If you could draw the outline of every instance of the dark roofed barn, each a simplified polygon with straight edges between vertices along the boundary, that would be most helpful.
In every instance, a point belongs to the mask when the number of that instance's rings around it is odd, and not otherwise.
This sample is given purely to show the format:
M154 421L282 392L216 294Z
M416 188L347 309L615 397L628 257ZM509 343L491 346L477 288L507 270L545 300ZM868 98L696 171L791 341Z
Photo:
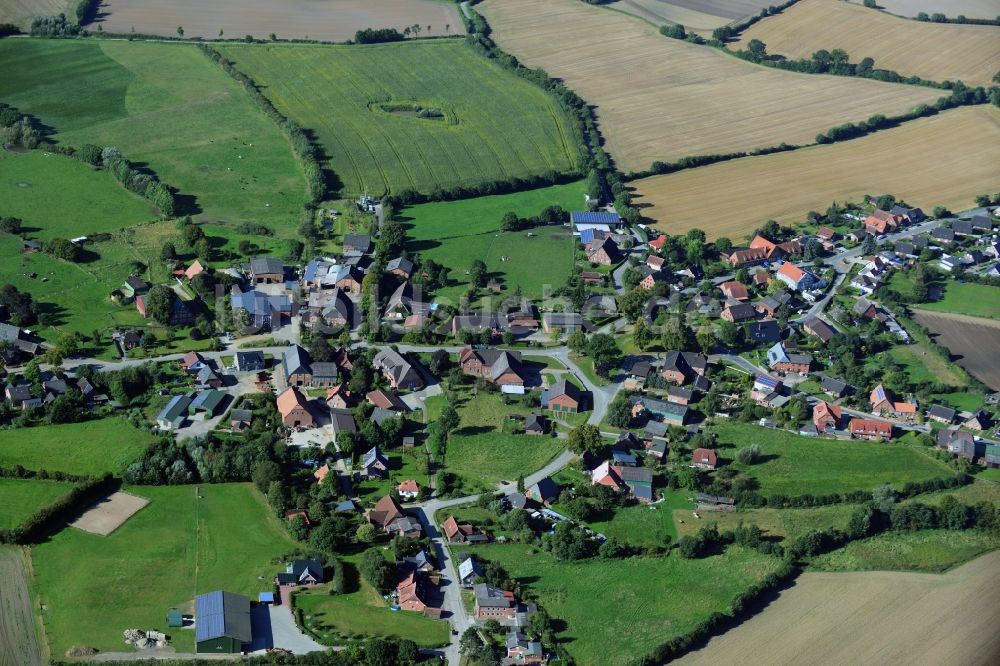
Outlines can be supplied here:
M195 597L196 653L237 654L241 652L243 645L252 641L250 614L250 600L244 596L222 591L216 591Z

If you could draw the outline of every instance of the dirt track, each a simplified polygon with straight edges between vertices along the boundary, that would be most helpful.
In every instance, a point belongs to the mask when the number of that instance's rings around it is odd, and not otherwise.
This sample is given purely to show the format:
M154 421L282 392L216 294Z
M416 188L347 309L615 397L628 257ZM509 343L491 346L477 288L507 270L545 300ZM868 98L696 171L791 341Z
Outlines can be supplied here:
M997 351L1000 347L1000 321L955 314L933 312L915 309L912 317L920 324L927 328L935 338L936 342L946 347L958 358L956 362L992 389L1000 391L1000 355Z
M995 664L1000 656L1000 634L995 630L1000 616L1000 551L995 551L944 575L891 572L806 573L763 612L733 630L710 641L708 645L675 662L688 665L755 664L829 665L833 664L926 665L952 664L965 666Z
M25 564L20 553L13 549L5 548L0 551L0 631L0 666L42 666L43 660L36 632L36 625L33 614Z

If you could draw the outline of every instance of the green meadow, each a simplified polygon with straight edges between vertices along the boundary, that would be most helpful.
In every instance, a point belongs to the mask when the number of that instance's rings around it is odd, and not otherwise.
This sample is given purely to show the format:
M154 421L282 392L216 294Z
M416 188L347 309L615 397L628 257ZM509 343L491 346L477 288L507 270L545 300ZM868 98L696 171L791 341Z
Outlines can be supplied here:
M63 425L47 425L24 428L0 430L0 466L7 467L22 465L25 469L55 471L82 475L121 474L127 466L136 460L150 443L157 439L153 434L136 429L122 418L110 418Z
M24 520L40 509L51 504L57 499L70 491L74 484L65 482L19 479L0 479L0 529L9 529L21 524Z
M119 41L45 40L0 40L0 99L35 117L54 132L54 140L73 147L87 143L118 147L129 160L150 167L162 181L178 189L188 207L200 212L199 219L262 222L290 235L299 221L307 196L303 174L283 134L253 103L238 84L193 45Z
M260 493L249 484L213 484L196 486L134 487L127 490L151 502L109 536L100 536L69 527L31 549L36 600L43 607L42 616L51 654L62 655L72 646L91 646L104 652L128 650L122 642L122 630L134 627L165 630L165 613L174 606L192 613L195 595L220 589L256 598L257 592L270 590L277 565L270 563L296 548ZM172 644L179 653L194 652L194 631L172 631Z
M911 532L889 532L867 539L852 542L839 549L814 558L809 565L812 570L831 571L895 570L939 573L1000 547L1000 536L979 530L927 530Z
M546 92L472 51L461 39L370 45L337 46L297 44L227 45L218 48L237 68L253 78L282 113L314 132L328 156L328 164L342 185L341 191L345 198L365 193L375 196L411 188L421 192L576 170L580 160L578 139L570 118ZM420 117L417 107L436 111L439 117Z
M425 259L433 260L451 269L448 287L439 290L436 295L457 301L468 288L469 280L466 273L476 259L484 261L491 276L500 279L507 294L512 294L519 285L527 297L542 297L544 284L552 285L552 289L563 285L573 266L576 241L566 227L541 227L526 231L500 232L501 219L506 212L512 211L522 217L536 216L549 205L558 205L568 211L584 209L584 186L581 181L509 194L488 196L465 200L414 205L403 209L402 219L407 229L407 249Z

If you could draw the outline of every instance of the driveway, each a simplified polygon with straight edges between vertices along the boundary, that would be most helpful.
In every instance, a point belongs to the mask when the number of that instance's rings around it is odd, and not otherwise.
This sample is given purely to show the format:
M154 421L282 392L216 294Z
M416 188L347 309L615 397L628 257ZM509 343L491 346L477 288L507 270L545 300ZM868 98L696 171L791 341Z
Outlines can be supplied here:
M328 647L318 643L301 631L295 623L290 607L283 605L274 605L268 607L270 619L270 624L273 647L286 649L295 654L303 654L316 651L325 651Z

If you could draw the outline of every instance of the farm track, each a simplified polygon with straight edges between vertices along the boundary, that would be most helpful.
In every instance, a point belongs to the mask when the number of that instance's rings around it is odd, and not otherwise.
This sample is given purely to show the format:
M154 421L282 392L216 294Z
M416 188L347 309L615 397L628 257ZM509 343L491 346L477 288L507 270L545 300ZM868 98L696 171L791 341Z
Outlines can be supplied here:
M5 548L0 550L0 632L0 666L40 666L44 663L37 633L37 626L33 612L28 580L28 573L23 556L17 550Z
M742 34L740 40L730 45L731 49L745 49L750 40L757 39L766 43L768 53L781 55L791 59L809 58L818 50L843 49L856 64L866 57L874 58L876 68L896 71L905 76L915 75L934 81L962 81L971 86L980 85L989 86L1000 62L1000 30L996 26L945 24L903 19L838 0L803 0L780 14L761 21Z
M814 142L816 134L843 123L861 121L876 113L894 115L939 98L941 90L852 78L793 73L751 64L711 48L666 38L645 20L571 0L488 0L477 7L490 23L497 44L529 67L541 67L593 105L609 153L623 171L647 170L654 161L673 161L684 157L745 151L787 143L800 145Z

